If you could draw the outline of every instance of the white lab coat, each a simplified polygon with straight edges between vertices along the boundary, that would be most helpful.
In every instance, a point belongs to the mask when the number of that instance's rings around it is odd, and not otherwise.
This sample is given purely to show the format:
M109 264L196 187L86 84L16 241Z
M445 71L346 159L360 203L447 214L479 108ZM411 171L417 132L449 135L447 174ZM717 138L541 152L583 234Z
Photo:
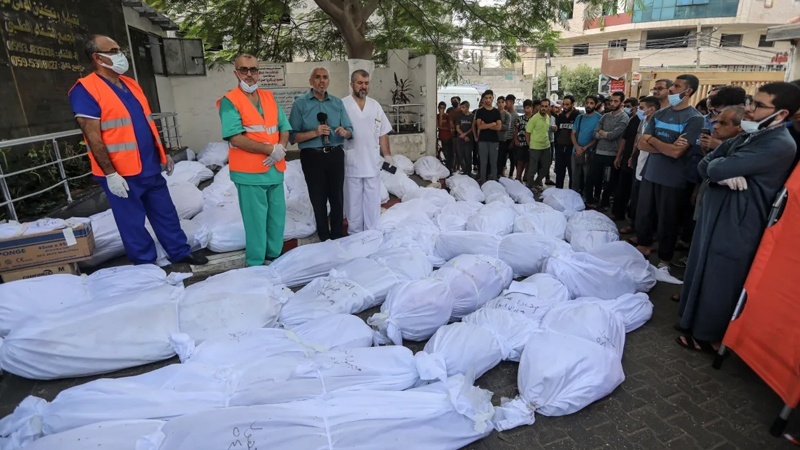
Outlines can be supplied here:
M392 130L390 122L377 101L368 97L362 110L351 94L342 100L353 127L353 138L344 142L345 158L345 177L344 194L345 212L348 222L348 230L349 234L376 228L380 214L380 182L379 173L382 161L379 141L380 137L387 134Z

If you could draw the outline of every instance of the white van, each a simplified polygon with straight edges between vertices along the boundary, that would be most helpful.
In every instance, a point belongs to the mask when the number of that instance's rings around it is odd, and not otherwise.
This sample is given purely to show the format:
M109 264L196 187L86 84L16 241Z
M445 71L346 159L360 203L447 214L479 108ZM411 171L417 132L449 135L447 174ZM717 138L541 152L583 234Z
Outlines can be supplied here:
M461 101L468 101L470 104L470 109L472 110L477 108L480 102L481 93L475 88L468 86L450 86L446 87L437 87L437 103L444 101L448 108L451 106L450 99L456 96L461 98Z

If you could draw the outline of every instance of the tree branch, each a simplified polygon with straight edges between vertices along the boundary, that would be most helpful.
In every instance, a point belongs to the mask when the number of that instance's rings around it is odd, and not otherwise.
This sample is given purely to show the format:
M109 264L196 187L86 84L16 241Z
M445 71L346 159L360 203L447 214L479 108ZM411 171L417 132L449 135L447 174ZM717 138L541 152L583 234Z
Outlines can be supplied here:
M367 22L370 16L374 13L378 6L380 0L371 0L362 7L361 19L365 23Z
M336 4L335 4L334 0L314 0L315 3L336 22L340 24L343 20L345 15L344 9Z

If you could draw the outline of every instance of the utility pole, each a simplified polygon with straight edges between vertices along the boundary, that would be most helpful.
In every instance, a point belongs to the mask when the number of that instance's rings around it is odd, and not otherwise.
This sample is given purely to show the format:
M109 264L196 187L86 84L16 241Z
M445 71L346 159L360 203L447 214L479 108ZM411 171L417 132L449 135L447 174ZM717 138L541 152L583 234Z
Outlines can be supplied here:
M701 50L700 46L701 32L701 25L698 23L696 30L696 69L700 69L700 60Z
M545 61L546 63L545 69L546 79L546 98L550 99L549 98L551 93L550 88L550 71L551 63L550 54L548 50L547 52Z

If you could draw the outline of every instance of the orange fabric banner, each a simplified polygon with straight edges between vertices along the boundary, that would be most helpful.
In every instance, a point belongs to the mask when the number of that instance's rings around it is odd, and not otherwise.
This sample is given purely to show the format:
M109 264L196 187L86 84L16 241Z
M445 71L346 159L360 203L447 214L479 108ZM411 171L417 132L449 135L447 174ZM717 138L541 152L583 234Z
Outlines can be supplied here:
M786 183L788 195L782 215L776 224L766 229L745 284L747 300L741 315L729 325L723 342L741 358L792 408L797 407L800 402L800 288L795 284L800 273L800 170L795 170Z

